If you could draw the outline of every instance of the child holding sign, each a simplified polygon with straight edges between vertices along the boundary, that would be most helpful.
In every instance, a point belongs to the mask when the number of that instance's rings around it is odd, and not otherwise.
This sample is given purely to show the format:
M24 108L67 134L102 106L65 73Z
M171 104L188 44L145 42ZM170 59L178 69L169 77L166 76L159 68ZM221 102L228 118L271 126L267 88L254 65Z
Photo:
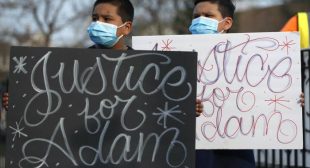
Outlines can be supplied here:
M94 4L92 18L92 22L88 28L87 31L91 40L95 43L94 45L89 48L105 49L128 50L133 50L130 46L125 45L125 37L129 35L132 31L132 24L134 16L134 9L132 3L128 0L97 0ZM199 116L203 110L203 106L200 100L196 100L196 115Z
M195 0L195 7L193 13L193 18L192 23L189 29L192 34L210 34L227 33L232 26L235 7L231 0ZM255 162L253 152L252 150L196 150L196 168L205 168L209 167L216 168L222 167L229 168L229 167L248 168L255 167ZM303 107L304 101L304 97L302 93L300 97L300 102Z
M101 49L126 50L131 50L133 49L125 44L125 37L129 35L132 31L132 26L134 15L134 8L132 4L129 0L96 0L93 7L92 14L92 21L87 30L88 34L90 38L95 44L88 48ZM9 95L6 91L3 95L2 105L7 111L8 109ZM198 116L202 113L203 109L203 105L202 105L201 101L197 100L196 103L196 115Z
M232 26L235 7L231 0L195 0L195 7L193 13L193 18L192 23L189 29L192 34L206 34L227 33ZM252 150L196 150L196 168L216 168L223 167L227 168L229 167L248 168L255 167L255 162L253 152Z

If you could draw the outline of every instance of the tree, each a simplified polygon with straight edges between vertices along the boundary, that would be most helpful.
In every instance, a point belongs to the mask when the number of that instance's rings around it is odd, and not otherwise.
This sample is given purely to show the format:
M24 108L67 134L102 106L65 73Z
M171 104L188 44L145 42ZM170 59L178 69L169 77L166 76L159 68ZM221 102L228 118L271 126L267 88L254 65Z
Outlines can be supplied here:
M183 3L181 5L185 5L183 7L181 6L178 7L176 13L177 13L174 19L173 29L175 30L177 34L188 34L189 32L189 30L188 30L191 23L193 11L194 5L194 0L191 1L187 0L188 1L183 1ZM175 2L175 4L174 6L180 5L180 4L180 3Z
M188 27L188 23L191 20L193 1L185 0L151 0L153 1L147 0L132 0L135 7L136 15L135 20L136 24L134 34L137 35L153 35L151 34L157 35L170 34L181 33L185 33Z
M70 33L76 31L77 29L72 27L77 27L80 29L84 26L87 21L87 18L90 14L92 4L86 0L78 0L80 1L72 0L25 0L21 1L15 0L0 0L0 10L2 11L1 20L1 33L2 39L13 44L21 45L50 46L58 45L62 42L57 41L57 37L61 37L65 33ZM62 43L68 43L67 41Z

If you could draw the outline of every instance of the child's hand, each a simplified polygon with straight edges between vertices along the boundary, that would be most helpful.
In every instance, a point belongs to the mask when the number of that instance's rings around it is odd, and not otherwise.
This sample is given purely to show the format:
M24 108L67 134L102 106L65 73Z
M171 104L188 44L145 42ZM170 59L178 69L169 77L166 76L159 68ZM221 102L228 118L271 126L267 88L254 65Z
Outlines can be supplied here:
M2 106L4 107L6 111L8 111L9 99L9 94L6 92L5 92L2 97Z
M203 105L201 101L202 100L196 99L196 117L200 116L203 111Z
M302 107L304 107L304 93L301 93L299 102Z

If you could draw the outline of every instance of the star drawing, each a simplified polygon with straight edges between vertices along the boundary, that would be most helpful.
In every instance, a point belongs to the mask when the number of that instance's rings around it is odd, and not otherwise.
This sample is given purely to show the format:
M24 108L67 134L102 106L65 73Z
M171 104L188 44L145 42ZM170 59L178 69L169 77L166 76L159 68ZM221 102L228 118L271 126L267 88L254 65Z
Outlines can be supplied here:
M26 65L25 61L27 58L27 56L23 57L20 57L19 60L15 57L13 57L13 61L14 60L16 64L14 68L15 68L13 72L14 74L24 72L22 73L26 74L28 73L26 69L25 70L25 65Z
M169 39L165 41L163 39L162 41L164 45L162 48L161 46L162 50L163 51L171 51L171 50L176 48L171 46L171 45L173 41L174 40L169 40Z
M14 142L16 137L18 134L19 139L21 136L27 137L29 136L21 131L25 128L20 128L20 126L16 121L16 128L15 128L11 126L8 127L10 128L13 130L12 134L14 135L13 140Z
M281 49L282 51L285 47L288 55L289 53L289 48L291 48L291 46L297 44L293 42L295 41L291 40L289 42L286 36L286 41L283 41L282 44L278 45L283 47Z
M167 126L167 119L169 118L173 119L178 122L182 124L184 124L184 122L179 119L173 115L176 114L181 114L183 113L179 110L175 110L180 107L178 106L180 105L177 105L169 109L168 106L168 102L166 102L165 105L164 109L162 109L158 107L157 106L157 110L160 112L157 112L151 113L155 116L159 116L158 121L157 119L157 124L162 125L166 130Z
M277 111L277 105L279 105L288 109L291 110L291 108L283 104L284 103L286 102L287 103L291 101L283 99L285 97L283 96L282 96L278 98L277 97L275 94L274 99L270 98L269 100L265 100L265 101L270 103L268 105L274 104L274 111Z

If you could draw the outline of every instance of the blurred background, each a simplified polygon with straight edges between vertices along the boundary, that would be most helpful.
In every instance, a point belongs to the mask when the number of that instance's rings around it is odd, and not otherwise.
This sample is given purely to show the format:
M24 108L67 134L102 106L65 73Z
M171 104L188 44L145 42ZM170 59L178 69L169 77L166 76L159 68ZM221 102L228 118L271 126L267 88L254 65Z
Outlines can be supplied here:
M92 44L88 38L86 31L87 27L91 21L92 6L95 0L0 0L0 84L1 94L6 91L7 87L6 79L8 75L10 46L37 46L60 47L75 47L86 48ZM192 17L193 4L194 0L131 0L135 7L134 30L132 36L141 35L189 34L188 30ZM279 31L288 19L298 12L305 11L310 12L310 0L235 0L236 9L236 13L231 33L248 32L270 32ZM258 163L258 167L290 167L291 162L294 167L306 167L310 165L306 160L310 161L309 150L305 149L301 151L256 151L255 155ZM5 132L6 128L5 119L5 110L1 108L0 131L0 168L4 166L4 154ZM308 81L306 85L309 87L309 69L308 72ZM309 103L306 102L306 109L309 109ZM306 95L306 101L309 99ZM307 57L309 60L309 52ZM305 114L309 114L308 110Z
M0 82L5 78L8 71L8 59L10 46L14 45L29 46L73 47L87 47L91 44L86 33L86 29L91 20L91 11L94 0L13 0L0 0ZM188 26L190 25L194 0L131 0L135 7L134 30L133 35L151 35L174 34L188 34ZM288 19L300 11L310 11L310 0L235 0L236 10L235 21L231 32L264 32L279 31Z

